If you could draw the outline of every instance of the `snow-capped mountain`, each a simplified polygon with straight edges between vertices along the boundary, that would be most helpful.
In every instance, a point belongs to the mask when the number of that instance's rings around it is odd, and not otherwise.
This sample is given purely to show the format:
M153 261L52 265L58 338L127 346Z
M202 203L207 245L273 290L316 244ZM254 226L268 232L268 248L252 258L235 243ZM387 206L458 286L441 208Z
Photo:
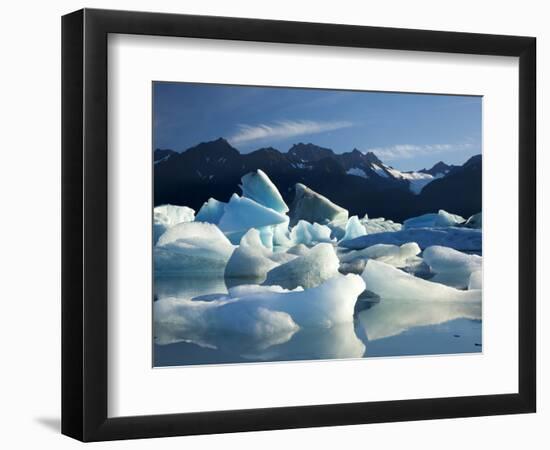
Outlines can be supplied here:
M437 163L433 168L410 172L400 171L384 163L372 152L364 153L358 150L337 154L333 150L308 143L297 143L286 153L271 147L259 149L247 154L242 154L221 137L214 141L202 143L181 153L170 150L155 150L155 205L167 203L185 205L197 209L211 197L225 201L237 190L240 179L244 174L261 168L279 187L285 201L291 202L295 183L302 183L331 198L354 214L365 214L382 216L396 220L440 209L452 210L464 216L472 215L481 209L481 156L476 166L475 156L463 166L449 166L442 162ZM458 209L448 207L447 203L462 204ZM457 202L457 192L461 192L461 202ZM463 170L469 162L472 170Z

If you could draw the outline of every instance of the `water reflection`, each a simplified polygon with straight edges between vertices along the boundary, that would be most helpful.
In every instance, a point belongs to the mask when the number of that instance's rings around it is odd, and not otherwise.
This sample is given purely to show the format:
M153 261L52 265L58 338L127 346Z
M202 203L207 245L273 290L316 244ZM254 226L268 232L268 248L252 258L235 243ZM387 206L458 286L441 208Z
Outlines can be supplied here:
M217 332L206 327L194 326L193 318L188 316L185 320L155 321L155 366L275 361L357 358L361 357L459 353L481 351L481 304L477 303L405 301L397 299L383 299L376 303L364 303L356 310L354 321L327 328L301 328L297 330L290 329L256 339L246 333L232 332ZM159 299L170 297L189 300L199 297L203 300L210 300L213 294L227 294L227 287L223 278L186 279L181 277L156 277L155 282L155 297Z

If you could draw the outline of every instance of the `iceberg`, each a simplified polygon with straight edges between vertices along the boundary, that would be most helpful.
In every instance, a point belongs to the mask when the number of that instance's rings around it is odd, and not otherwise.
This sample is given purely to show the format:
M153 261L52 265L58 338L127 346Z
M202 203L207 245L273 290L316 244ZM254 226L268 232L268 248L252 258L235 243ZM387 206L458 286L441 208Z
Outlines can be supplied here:
M191 208L183 206L179 206L168 204L155 207L153 213L153 219L154 243L156 243L161 235L169 228L179 223L187 222L191 222L195 220L195 211Z
M277 188L269 178L262 170L258 169L257 171L248 173L241 178L242 183L240 186L242 191L243 197L249 198L266 207L283 214L289 211L289 209Z
M249 278L261 282L265 279L267 272L282 263L288 262L297 256L284 253L275 254L263 244L260 232L255 229L250 229L242 238L240 244L231 256L225 268L225 278Z
M368 290L383 298L406 300L447 302L450 301L471 301L469 302L481 301L481 290L473 290L463 291L441 284L425 280L406 273L388 264L374 260L369 260L362 275Z
M338 274L339 261L332 244L323 243L315 246L304 255L298 257L286 263L272 269L268 272L264 284L267 285L277 285L287 289L293 289L299 286L306 289L314 287L319 285L330 278Z
M205 275L223 271L227 262L234 251L234 247L222 232L215 225L199 222L184 222L170 228L160 236L153 252L155 273L173 273L199 275Z
M419 228L448 227L458 226L466 221L463 217L449 213L443 210L439 210L437 214L433 213L426 214L408 219L404 221L403 226L404 229Z
M349 240L362 236L367 234L367 231L364 225L359 221L358 216L352 216L348 221L346 225L345 232L344 236L342 237L342 241Z
M402 225L400 223L396 223L389 219L386 219L382 217L369 219L366 214L365 216L361 221L361 222L365 227L367 234L374 234L384 232L400 231L402 229Z
M295 184L295 196L290 208L290 224L293 225L302 220L312 223L316 223L324 225L332 221L348 219L348 211L345 209L335 204L325 197L300 183Z
M300 288L290 291L274 286L243 285L229 289L229 293L217 296L212 295L206 300L170 297L158 300L153 304L155 325L155 340L159 345L182 341L192 342L204 346L213 346L224 345L230 336L247 337L255 348L265 348L288 341L300 328L331 328L339 324L353 323L354 307L358 296L365 289L365 283L359 275L337 275L318 286L304 291Z
M480 271L482 266L482 257L477 255L469 255L450 248L439 246L430 246L423 251L423 258L435 275L431 280L435 282L462 289L468 287L471 273Z
M267 231L272 230L274 226L284 223L288 223L288 217L272 209L266 207L248 198L233 194L229 202L225 207L225 211L220 220L218 226L233 243L238 243L243 235L251 228L263 229L264 236Z
M310 246L320 243L326 242L329 243L334 241L331 238L331 230L328 226L315 223L312 224L301 219L290 231L290 240L293 245L303 244Z
M203 204L196 216L196 221L209 223L217 225L225 211L226 203L217 200L213 198L209 198L208 201Z
M468 218L466 222L464 224L465 227L472 228L481 229L482 227L482 213L480 212Z
M423 259L416 257L421 251L419 246L414 241L400 246L388 244L377 244L361 250L352 251L348 253L340 255L340 262L345 263L350 263L362 259L373 259L384 262L395 267L401 268L420 263Z
M482 245L482 237L481 230L475 229L452 227L444 228L417 228L405 229L400 231L371 234L354 239L341 242L340 246L351 249L360 249L377 244L386 244L401 245L408 242L416 242L422 250L433 245L438 245L452 248L463 251L481 251Z

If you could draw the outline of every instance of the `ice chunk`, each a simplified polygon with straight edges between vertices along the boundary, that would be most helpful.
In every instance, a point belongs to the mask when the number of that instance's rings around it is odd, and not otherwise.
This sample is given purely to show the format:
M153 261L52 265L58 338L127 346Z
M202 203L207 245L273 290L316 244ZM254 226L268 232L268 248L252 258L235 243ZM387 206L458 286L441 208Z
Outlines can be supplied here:
M340 220L347 220L348 214L347 210L335 204L325 197L319 194L301 183L295 184L295 196L290 208L290 224L293 225L302 220L312 223L326 224L331 221Z
M199 211L196 216L196 221L209 223L214 224L218 224L225 210L226 204L217 200L213 198L209 198L207 202L205 202Z
M340 255L340 261L343 263L350 263L360 259L375 259L400 268L419 263L421 259L416 257L421 251L420 247L414 241L400 246L388 244L378 244L359 250Z
M315 246L304 255L270 270L267 274L265 285L278 285L288 289L293 289L299 286L306 288L311 288L317 286L326 280L334 276L338 273L339 261L336 255L334 248L331 244L323 243Z
M408 242L415 242L423 249L432 245L439 245L465 251L481 251L482 240L481 230L477 229L448 227L446 228L414 228L393 232L385 232L374 234L370 234L351 240L340 242L342 247L353 249L360 249L381 243L386 244L401 245Z
M480 212L468 218L468 219L464 224L465 227L472 228L481 229L482 227L482 213Z
M375 218L369 219L367 215L360 221L365 227L367 234L372 234L384 232L400 231L402 229L402 225L400 223L396 223L391 220L380 217L381 218Z
M482 289L482 269L471 273L468 285L468 289L470 290L477 289Z
M471 274L481 270L482 264L482 257L475 255L471 255L460 252L451 248L439 246L430 246L423 251L423 260L429 265L431 270L436 275L430 280L436 282L441 283L458 288L464 288L468 287Z
M299 256L303 256L309 252L309 248L303 244L298 244L288 249L287 253L292 254Z
M369 308L358 313L358 322L363 329L369 341L374 341L403 333L412 328L440 324L453 320L460 319L481 320L481 302L434 302L428 301L420 302L415 300L407 301L386 298Z
M357 216L352 216L347 222L345 230L345 234L342 238L343 241L353 239L367 234L366 228L359 220Z
M174 273L200 275L223 271L228 260L233 252L234 247L220 230L215 225L199 222L185 222L174 226L161 235L154 249L154 271L160 273Z
M242 183L240 186L243 192L243 196L249 198L266 207L283 214L289 211L289 209L277 188L263 171L259 169L257 171L248 173L241 178Z
M234 243L238 243L243 235L251 228L261 229L267 227L272 227L284 223L288 223L288 217L274 210L261 205L253 200L233 194L219 222L219 227L228 237Z
M255 348L264 348L287 341L300 327L329 328L339 324L352 323L355 304L358 296L365 289L365 283L359 275L337 275L318 286L307 290L287 291L278 287L268 286L240 286L229 290L229 295L221 295L216 299L213 295L208 301L194 300L186 298L164 298L154 302L155 339L158 344L165 344L178 341L185 341L207 346L223 346L231 336L244 336L249 338ZM228 333L220 339L220 332Z
M155 343L161 345L184 341L206 347L223 348L236 346L245 351L258 351L288 341L299 328L288 313L267 308L256 302L241 301L237 298L229 298L223 297L219 300L202 301L171 297L162 299L153 303L155 332Z
M239 247L234 251L229 260L225 269L225 277L230 278L250 278L260 282L264 280L267 272L278 265L279 263L271 259L273 253L270 249L265 247L261 239L260 232L255 229L250 229L242 238Z
M312 224L301 219L290 231L290 240L294 245L303 244L310 246L324 242L332 242L331 235L331 230L328 226L315 223Z
M189 207L167 204L165 205L154 207L154 222L153 226L154 232L154 243L156 243L161 235L169 228L179 223L188 222L192 222L195 218L195 211Z
M374 260L369 260L363 273L362 276L366 283L367 289L381 297L382 299L387 298L403 300L432 301L481 301L481 290L476 290L462 291L442 284L436 283L419 278L404 272L388 264Z
M463 217L449 213L443 210L439 210L438 214L432 213L426 214L408 219L404 221L403 226L404 229L418 228L449 227L456 226L465 222Z

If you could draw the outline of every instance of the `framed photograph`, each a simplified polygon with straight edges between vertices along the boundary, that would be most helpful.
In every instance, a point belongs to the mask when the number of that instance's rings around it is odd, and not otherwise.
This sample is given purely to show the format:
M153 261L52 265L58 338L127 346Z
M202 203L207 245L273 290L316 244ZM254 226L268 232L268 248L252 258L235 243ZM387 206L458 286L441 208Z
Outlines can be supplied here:
M535 412L536 398L536 195L536 39L525 37L231 18L83 9L62 18L62 242L62 433L83 441L92 441Z

